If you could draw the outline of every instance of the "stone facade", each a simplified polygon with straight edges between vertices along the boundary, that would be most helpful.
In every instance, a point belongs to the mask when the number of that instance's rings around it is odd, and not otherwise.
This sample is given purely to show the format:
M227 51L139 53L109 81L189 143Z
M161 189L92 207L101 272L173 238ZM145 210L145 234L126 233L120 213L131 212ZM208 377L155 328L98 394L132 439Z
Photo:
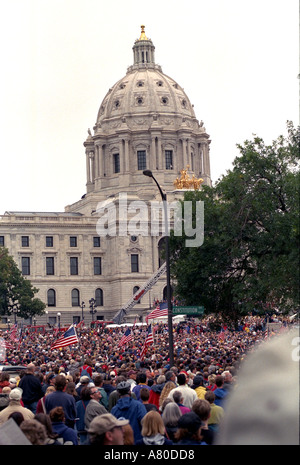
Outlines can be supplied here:
M142 286L159 267L159 252L162 234L161 224L157 235L150 235L151 202L161 200L159 192L152 180L142 174L144 169L150 169L159 183L165 191L170 202L182 197L183 192L174 189L174 182L183 168L188 167L190 174L203 179L204 184L210 185L209 138L203 125L196 118L193 107L183 89L171 78L163 74L160 66L155 63L155 47L142 28L141 37L135 41L133 48L134 64L129 67L125 76L108 91L101 104L93 130L84 142L86 162L86 193L81 199L65 208L65 212L57 213L19 212L6 212L0 219L0 238L23 272L39 290L38 296L47 304L48 316L40 319L42 323L47 318L54 322L59 311L63 322L69 324L82 314L81 303L85 301L84 318L90 320L89 301L92 297L97 299L97 312L93 319L112 319L137 288ZM120 210L119 199L126 194L128 204L141 201L146 203L148 228L148 234L131 233L119 235L120 218L117 214L117 235L98 236L99 207L111 202L119 215ZM132 311L131 317L143 315L154 299L162 299L166 282L163 276L155 286ZM130 212L127 221L134 217L134 212ZM158 219L162 224L162 212Z

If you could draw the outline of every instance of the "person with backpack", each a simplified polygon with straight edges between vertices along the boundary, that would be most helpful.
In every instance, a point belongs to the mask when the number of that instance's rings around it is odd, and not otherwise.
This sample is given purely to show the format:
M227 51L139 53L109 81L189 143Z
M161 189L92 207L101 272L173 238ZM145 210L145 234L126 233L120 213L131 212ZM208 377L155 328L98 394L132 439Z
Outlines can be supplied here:
M91 380L93 373L92 364L91 360L87 358L85 361L84 365L80 368L80 376L88 376Z

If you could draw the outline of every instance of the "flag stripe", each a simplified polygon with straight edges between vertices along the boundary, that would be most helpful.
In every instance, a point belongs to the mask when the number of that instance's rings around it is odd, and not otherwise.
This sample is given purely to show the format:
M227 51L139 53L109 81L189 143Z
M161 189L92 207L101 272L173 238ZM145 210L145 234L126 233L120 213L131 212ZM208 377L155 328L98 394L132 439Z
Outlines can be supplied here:
M79 343L78 338L74 327L71 325L69 329L65 332L63 336L56 341L54 343L51 347L53 349L67 346L69 345Z

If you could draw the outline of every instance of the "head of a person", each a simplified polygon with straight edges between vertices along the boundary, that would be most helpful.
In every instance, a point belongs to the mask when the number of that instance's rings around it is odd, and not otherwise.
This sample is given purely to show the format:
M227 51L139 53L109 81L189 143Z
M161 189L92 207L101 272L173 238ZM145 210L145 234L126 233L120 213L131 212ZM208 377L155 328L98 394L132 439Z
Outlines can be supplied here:
M39 413L35 415L34 419L41 423L41 424L45 426L46 432L48 437L53 439L57 437L58 436L57 434L53 432L51 420L49 415L44 413Z
M95 386L92 386L87 388L89 391L90 399L95 400L99 402L102 396L102 395L99 389Z
M103 376L101 374L97 374L94 378L93 380L95 385L95 386L100 387L103 385Z
M76 387L75 383L73 382L67 382L66 389L65 387L65 392L66 392L71 395L75 395L76 393L75 387Z
M196 375L193 380L193 385L195 388L198 387L203 386L203 377L200 375Z
M9 373L4 371L5 372L1 372L0 377L0 382L9 382L10 377Z
M34 374L35 370L35 365L33 363L29 363L27 366L27 370L26 368L27 373L32 374Z
M51 385L47 387L45 394L47 397L47 395L52 393L55 392L55 387Z
M128 382L125 381L118 384L117 385L117 391L121 397L126 395L130 395L131 386L129 382Z
M202 422L198 415L192 411L181 416L178 421L178 429L175 434L176 441L183 439L192 439L196 441L201 441L201 432Z
M84 375L85 376L81 376L80 379L80 384L84 386L89 384L90 383L90 379L89 377Z
M35 419L30 419L32 420L24 420L20 425L20 429L21 429L23 433L31 443L33 445L44 445L46 441L47 437L46 429L45 426Z
M150 394L150 390L147 388L141 388L140 393L140 398L142 402L147 402L149 400Z
M176 376L174 372L172 371L168 371L165 373L166 381L167 382L172 381L174 384L176 380Z
M12 418L16 423L19 427L24 420L24 417L22 413L17 411L14 411L16 412L12 412L9 416L8 419Z
M203 422L208 420L210 415L211 409L210 403L207 400L203 399L198 399L194 401L192 407L192 411L196 413Z
M216 379L215 383L217 387L217 388L221 388L223 386L224 382L224 377L222 375L218 375L217 377L216 375Z
M162 418L165 426L177 426L179 418L183 415L177 403L173 402L168 402L170 403L167 403L162 413Z
M20 402L22 397L23 392L22 389L17 387L17 388L12 389L9 394L9 399L12 401L16 401Z
M165 375L159 375L157 378L157 383L158 385L162 384L166 382L166 378Z
M179 385L181 386L186 384L186 378L185 374L181 373L179 373L177 377L178 386Z
M134 433L133 429L129 423L128 424L123 426L122 429L123 429L124 441L124 445L133 445L135 444L134 437Z
M215 384L216 376L215 374L212 374L208 376L208 381L210 386L214 385Z
M145 384L147 379L146 373L142 372L140 372L139 374L138 372L137 380L139 384L142 383L140 384Z
M164 435L165 433L165 426L161 416L159 412L152 410L150 410L143 418L141 424L142 422L142 428L141 432L142 436L147 437L155 436L155 435L159 434Z
M205 392L205 400L206 400L211 404L213 404L215 400L215 396L216 397L213 391L208 390L208 391Z
M89 440L91 445L124 445L124 434L123 427L129 424L129 420L123 419L124 420L119 420L111 414L107 412L107 414L98 415L92 420L88 429Z
M54 386L55 386L56 391L62 391L64 390L67 383L66 377L63 375L57 375L55 378Z
M59 406L52 409L49 414L51 422L54 423L61 422L65 422L65 416L64 412L63 407Z
M177 390L176 389L173 393L173 399L176 404L181 404L183 400L183 397L181 391Z

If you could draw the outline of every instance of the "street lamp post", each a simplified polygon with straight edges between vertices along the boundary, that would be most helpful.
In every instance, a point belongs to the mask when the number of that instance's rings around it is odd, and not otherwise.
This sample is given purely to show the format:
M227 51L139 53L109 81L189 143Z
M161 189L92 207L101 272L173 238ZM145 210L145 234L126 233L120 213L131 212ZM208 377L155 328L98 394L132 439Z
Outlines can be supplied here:
M93 322L93 317L94 313L96 313L97 312L96 307L96 302L94 298L92 298L89 300L90 308L90 312L92 316L92 320Z
M169 361L171 368L174 364L174 349L173 338L172 305L171 294L170 271L170 258L169 235L168 223L167 206L167 195L162 190L159 184L153 175L151 170L144 170L143 173L144 175L152 178L156 184L159 190L163 202L164 214L165 231L166 239L165 243L166 245L166 262L167 284L167 292L168 314L168 321L169 343Z
M14 315L14 323L16 326L17 322L17 317L18 309L17 305L13 305L13 307L12 311Z
M57 313L58 321L58 328L60 331L60 321L61 313L59 312Z
M84 320L84 314L83 310L85 307L85 302L83 301L80 306L82 311L82 320Z

